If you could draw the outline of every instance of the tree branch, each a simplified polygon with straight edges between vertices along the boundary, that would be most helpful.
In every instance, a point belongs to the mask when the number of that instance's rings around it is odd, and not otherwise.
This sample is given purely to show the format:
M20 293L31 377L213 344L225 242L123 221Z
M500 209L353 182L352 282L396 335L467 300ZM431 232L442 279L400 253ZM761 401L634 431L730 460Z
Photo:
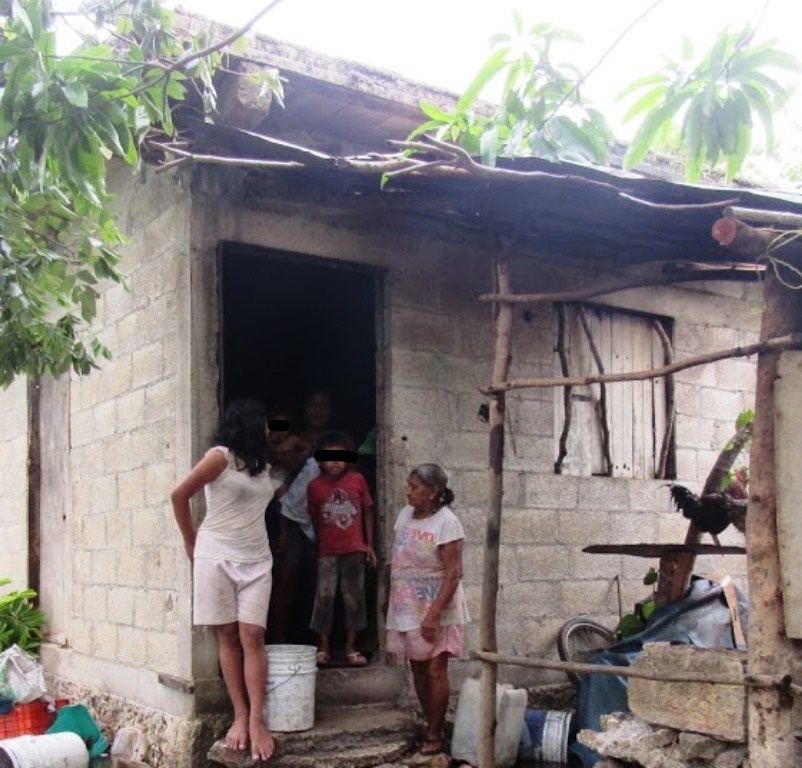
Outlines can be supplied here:
M303 164L293 161L281 161L241 158L233 158L215 155L198 154L182 150L172 145L153 141L149 141L148 146L176 155L181 158L193 160L200 163L234 166L247 165L253 167L286 168L301 168Z
M605 464L605 472L607 476L612 476L613 470L613 464L610 453L610 432L608 422L606 387L605 382L599 382L600 392L598 403L598 415L602 436L602 452ZM604 365L591 332L587 314L584 307L579 305L579 318L598 371L601 376L605 374Z
M564 411L564 421L559 441L559 447L558 456L554 464L554 474L562 474L564 460L568 453L567 444L572 418L572 387L569 385L564 387L563 395ZM558 303L556 307L558 323L557 351L563 376L567 378L570 372L565 346L566 326L564 305Z
M568 302L578 302L597 296L644 287L655 287L685 282L725 279L730 275L744 273L743 264L728 268L704 270L692 273L671 274L660 276L632 278L601 286L596 284L575 290L535 294L514 294L503 296L496 294L484 294L479 296L479 302L495 302L504 301L512 303L529 304ZM756 265L753 271L758 274L763 269Z
M802 333L794 333L788 335L774 338L761 342L705 354L653 369L641 371L614 373L609 374L558 378L525 379L494 383L478 389L485 395L491 395L516 389L533 388L541 388L572 385L580 386L604 382L640 381L665 376L686 369L728 358L747 357L760 352L777 351L802 348Z

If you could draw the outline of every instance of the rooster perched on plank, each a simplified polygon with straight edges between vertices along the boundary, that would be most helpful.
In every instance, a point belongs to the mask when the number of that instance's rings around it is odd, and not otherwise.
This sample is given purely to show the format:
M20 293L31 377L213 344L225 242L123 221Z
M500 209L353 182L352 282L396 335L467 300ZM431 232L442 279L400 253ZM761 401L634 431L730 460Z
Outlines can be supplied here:
M746 473L742 470L737 470L733 476L733 480L724 491L697 495L682 485L674 484L669 486L673 503L677 510L682 512L683 516L691 521L698 530L709 533L717 546L721 546L718 535L732 523L742 533L745 527L746 493Z

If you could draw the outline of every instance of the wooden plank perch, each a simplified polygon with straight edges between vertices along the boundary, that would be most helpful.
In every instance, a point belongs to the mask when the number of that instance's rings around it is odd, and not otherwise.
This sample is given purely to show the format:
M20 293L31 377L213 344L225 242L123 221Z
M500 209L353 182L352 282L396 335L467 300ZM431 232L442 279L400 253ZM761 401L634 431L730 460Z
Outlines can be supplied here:
M773 338L765 341L704 354L649 370L568 377L556 377L524 379L493 383L479 389L483 394L491 395L516 389L590 385L596 383L607 383L646 380L666 376L679 371L729 358L746 357L759 353L789 349L802 348L802 333L793 333L787 335Z

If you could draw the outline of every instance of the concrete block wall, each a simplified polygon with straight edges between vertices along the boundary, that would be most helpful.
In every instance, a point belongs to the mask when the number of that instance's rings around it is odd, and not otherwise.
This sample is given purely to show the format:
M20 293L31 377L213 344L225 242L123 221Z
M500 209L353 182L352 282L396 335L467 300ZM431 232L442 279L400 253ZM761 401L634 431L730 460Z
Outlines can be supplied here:
M111 179L128 242L120 265L127 285L105 285L95 327L114 357L88 376L72 378L70 399L71 451L69 470L74 523L68 556L71 560L73 615L64 630L64 645L48 649L49 668L57 677L182 715L191 709L190 698L157 684L160 672L184 679L191 678L189 568L173 519L169 496L177 476L175 447L181 391L176 373L186 344L178 332L178 318L182 312L178 298L189 257L189 196L183 191L181 174L150 175L137 181L126 168Z
M500 650L521 655L556 656L556 635L564 620L584 614L613 627L621 610L625 613L650 593L642 579L654 561L619 555L586 554L581 549L590 544L681 543L689 523L672 508L665 480L557 476L552 473L557 446L554 412L557 393L551 388L512 391L508 396L500 580L497 623ZM475 298L489 290L489 270L485 260L443 250L420 254L421 261L406 256L403 275L392 269L388 293L391 318L389 396L389 502L402 505L404 473L418 462L432 460L441 463L451 476L457 499L455 506L466 528L465 584L473 617L479 619L487 492L487 427L477 415L483 399L477 388L490 380L494 342L491 312ZM676 374L678 480L698 491L717 456L732 435L738 413L754 405L754 361L731 360ZM629 292L616 304L622 308L666 315L674 319L675 360L756 341L759 316L749 310L759 297L755 285L737 296L681 290ZM555 375L553 313L549 305L515 310L511 379ZM696 573L729 575L745 590L744 556L698 558ZM544 290L541 279L527 285L525 277L516 284L519 291ZM723 543L743 544L743 535L731 529L722 535ZM478 645L478 620L468 629L468 647ZM561 679L561 675L545 673L537 679Z
M26 587L28 576L28 533L27 526L28 504L28 483L27 472L28 450L28 410L27 379L17 378L9 387L0 391L0 564L0 578L11 578L13 583L0 588L0 594Z
M379 409L383 445L379 470L382 483L377 511L389 548L396 511L404 504L405 476L411 467L425 461L437 461L448 471L466 533L464 581L474 621L468 629L468 648L477 646L487 499L487 426L479 417L479 406L488 401L477 389L491 378L494 339L492 308L476 299L492 285L490 258L458 237L436 239L411 225L349 221L319 205L312 219L303 208L260 198L257 212L228 197L229 207L220 213L217 238L378 266L386 270L382 361L385 379ZM684 541L688 521L671 508L666 481L571 477L552 474L557 447L554 390L521 390L508 395L498 632L502 651L556 657L556 634L565 619L584 613L613 627L621 610L627 612L650 592L642 583L647 568L658 562L617 555L592 555L581 552L589 544ZM678 480L698 490L717 455L731 435L737 414L752 404L754 385L753 361L734 360L681 372L675 376L678 392L677 456ZM691 288L643 289L600 299L600 303L674 318L675 359L756 340L759 320L757 287L697 286ZM553 309L548 305L515 309L512 377L551 376L555 374ZM521 291L550 291L599 281L603 275L557 270L534 262L525 269L516 261L515 288ZM733 573L744 587L745 560L742 556L699 558L697 573ZM723 543L744 543L740 533L727 531ZM209 211L222 196L211 184ZM544 673L538 680L563 679L561 674Z

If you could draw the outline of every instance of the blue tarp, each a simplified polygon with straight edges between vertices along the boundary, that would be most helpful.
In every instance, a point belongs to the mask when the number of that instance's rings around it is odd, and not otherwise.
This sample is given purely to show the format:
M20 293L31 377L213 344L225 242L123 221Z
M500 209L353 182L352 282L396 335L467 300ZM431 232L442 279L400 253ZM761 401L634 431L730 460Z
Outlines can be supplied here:
M610 648L597 653L592 663L610 666L629 666L641 651L645 643L662 642L691 645L702 648L735 648L729 610L721 585L704 578L694 577L684 597L661 607L654 612L642 631L626 638ZM628 711L626 679L619 676L581 675L577 711L578 728L601 731L600 717L611 712ZM568 749L580 758L585 768L592 766L600 759L598 753L574 741ZM748 605L743 595L736 590L738 613L746 637L747 633Z

